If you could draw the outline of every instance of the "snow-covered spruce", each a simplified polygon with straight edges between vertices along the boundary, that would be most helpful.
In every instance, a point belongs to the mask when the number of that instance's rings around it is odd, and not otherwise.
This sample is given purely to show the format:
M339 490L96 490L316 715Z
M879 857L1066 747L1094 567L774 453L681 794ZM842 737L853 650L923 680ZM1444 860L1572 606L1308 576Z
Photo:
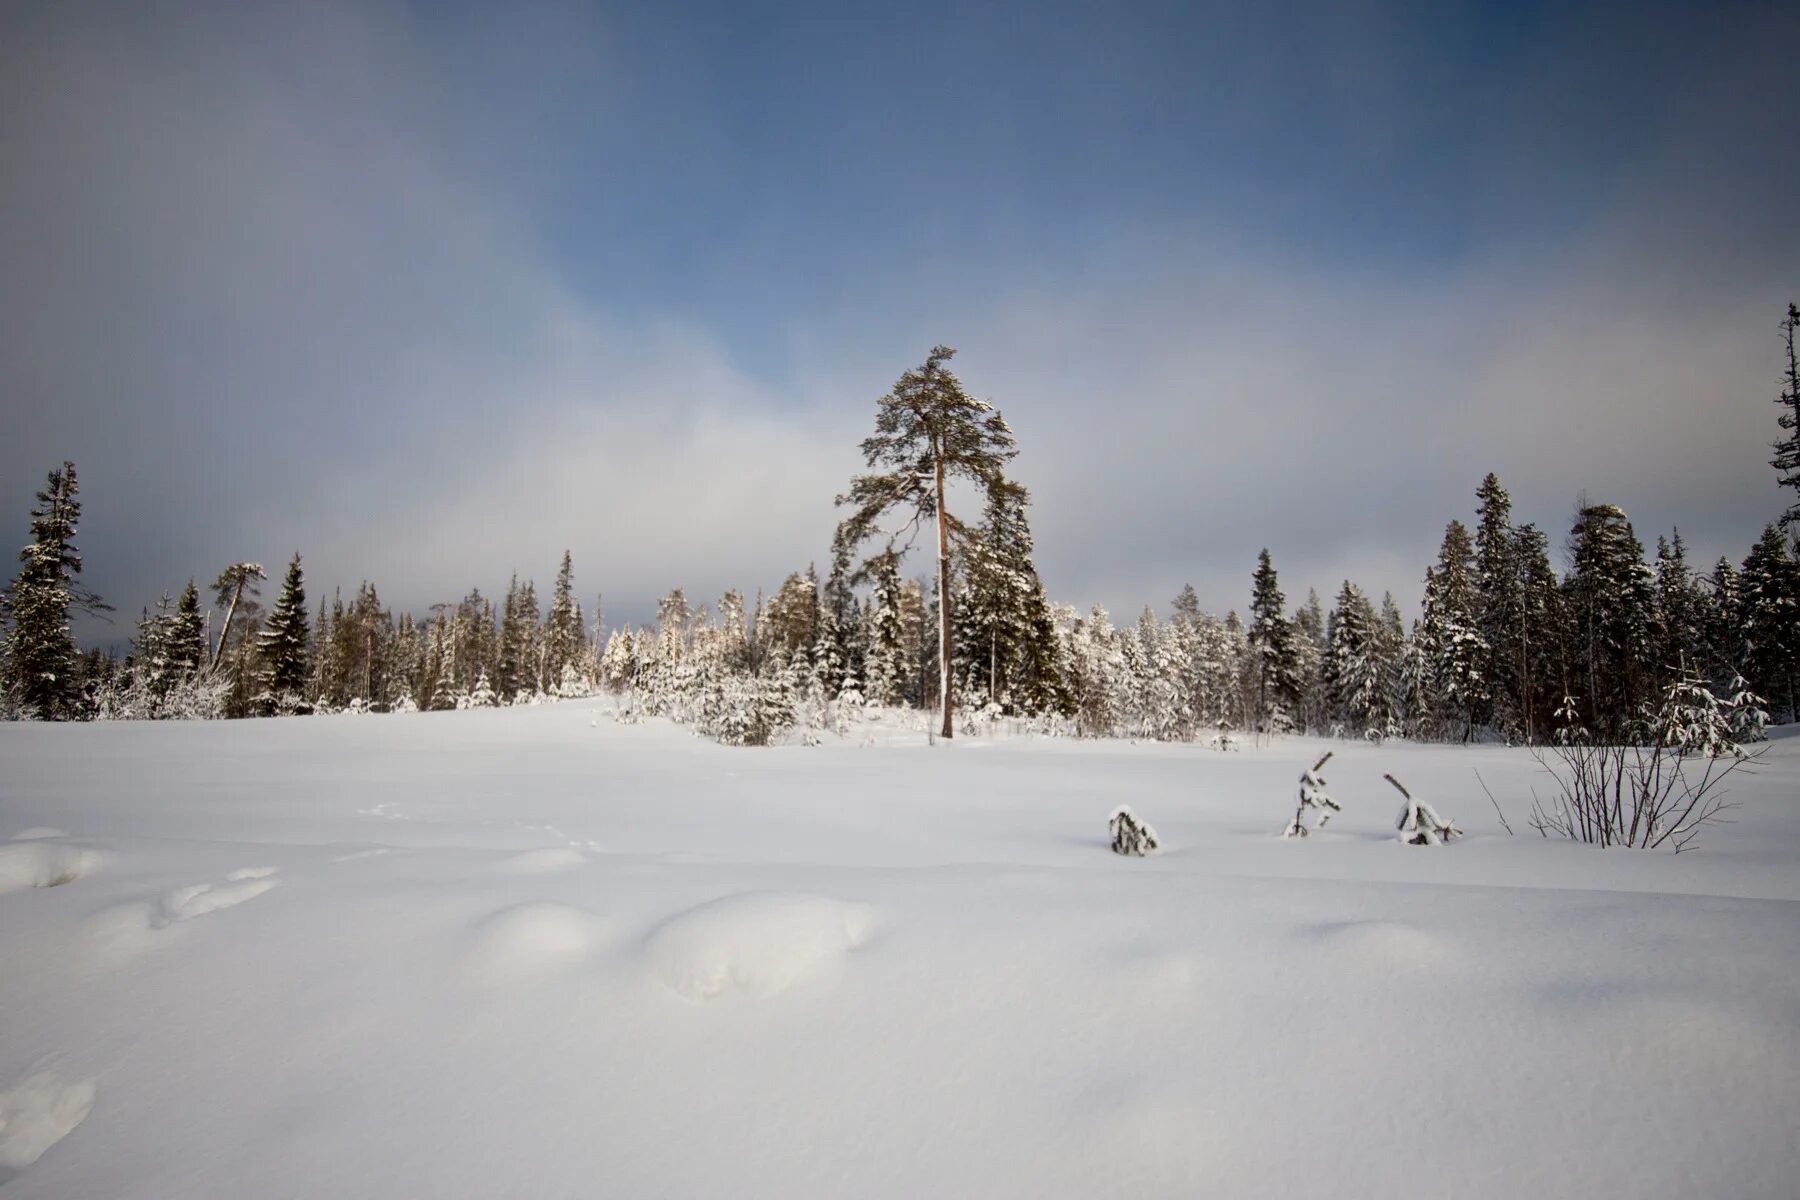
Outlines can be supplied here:
M1284 838L1305 838L1315 829L1323 829L1333 813L1341 811L1341 805L1326 791L1326 782L1320 773L1334 752L1328 752L1301 774L1297 807L1293 818L1282 834ZM1309 809L1318 814L1316 824L1309 830L1306 820Z
M1390 774L1384 774L1383 778L1397 789L1406 800L1398 820L1399 840L1408 845L1439 845L1464 835L1462 831L1440 815L1427 803L1416 798Z
M1153 828L1135 816L1128 806L1120 806L1109 816L1109 830L1112 838L1111 847L1114 853L1126 856L1145 856L1159 849L1160 842Z

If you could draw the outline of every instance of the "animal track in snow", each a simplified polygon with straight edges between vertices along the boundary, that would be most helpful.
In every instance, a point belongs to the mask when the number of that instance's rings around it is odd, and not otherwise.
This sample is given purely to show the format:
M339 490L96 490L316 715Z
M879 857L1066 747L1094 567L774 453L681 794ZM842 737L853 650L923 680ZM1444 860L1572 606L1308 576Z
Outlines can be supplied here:
M93 1080L66 1082L53 1073L43 1072L27 1077L14 1086L0 1092L0 1185L4 1184L13 1172L29 1166L70 1133L87 1117L95 1102L96 1090Z
M176 889L164 894L148 920L152 928L158 928L233 907L260 895L276 886L274 867L259 867L234 870L228 874L224 883L203 883Z
M527 851L511 856L495 865L495 869L503 873L519 875L538 875L558 873L574 869L584 865L589 861L582 852L571 847L556 847Z
M377 847L348 853L331 859L332 863L342 863L392 855L399 852L393 848L389 847Z

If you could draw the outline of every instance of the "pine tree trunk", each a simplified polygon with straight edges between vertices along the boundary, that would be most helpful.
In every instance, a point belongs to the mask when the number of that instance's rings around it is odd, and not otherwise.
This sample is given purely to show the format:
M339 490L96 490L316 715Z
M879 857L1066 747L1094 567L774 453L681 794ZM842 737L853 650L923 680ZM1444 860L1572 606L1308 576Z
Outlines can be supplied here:
M945 518L945 485L941 449L934 445L938 560L940 659L940 699L942 710L941 735L946 739L953 738L953 705L950 686L951 640L951 620L949 604L947 541Z
M231 602L225 615L217 645L212 654L209 666L209 674L217 669L220 657L225 651L228 637L235 611L242 593L244 584L241 579L234 590Z

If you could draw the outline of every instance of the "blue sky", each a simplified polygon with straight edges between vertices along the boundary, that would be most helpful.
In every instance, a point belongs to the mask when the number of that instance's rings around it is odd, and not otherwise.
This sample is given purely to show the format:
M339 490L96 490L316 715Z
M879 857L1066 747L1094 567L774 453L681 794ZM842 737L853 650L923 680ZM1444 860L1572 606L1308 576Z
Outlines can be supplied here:
M372 578L390 601L414 610L520 573L546 584L567 545L583 592L636 619L660 591L767 587L826 552L833 510L881 392L936 341L957 345L964 382L1002 408L1018 432L1045 577L1055 598L1129 614L1193 581L1211 608L1243 605L1257 548L1270 546L1291 598L1352 578L1411 607L1445 521L1469 517L1480 476L1498 470L1520 509L1559 540L1578 492L1625 505L1646 541L1678 522L1700 555L1741 554L1782 503L1768 468L1781 312L1800 290L1791 66L1800 17L1771 5L751 5L13 5L0 18L0 385L0 505L23 533L31 492L64 456L82 467L91 582L128 612L233 560L305 554L314 592Z

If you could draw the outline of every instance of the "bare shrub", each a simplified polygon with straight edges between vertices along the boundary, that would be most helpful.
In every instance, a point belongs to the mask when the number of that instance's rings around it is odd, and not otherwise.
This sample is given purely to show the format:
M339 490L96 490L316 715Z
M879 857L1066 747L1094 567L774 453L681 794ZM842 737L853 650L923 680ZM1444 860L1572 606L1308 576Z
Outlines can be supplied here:
M1707 825L1721 820L1729 806L1723 785L1733 772L1752 766L1762 753L1746 751L1738 739L1759 722L1745 719L1744 710L1759 711L1760 700L1744 691L1723 702L1697 679L1684 678L1669 686L1656 710L1646 708L1640 719L1641 739L1615 743L1597 743L1571 719L1560 744L1533 753L1556 782L1558 792L1547 802L1535 799L1529 824L1545 837L1553 835L1590 844L1680 850L1689 849ZM1574 717L1574 701L1566 698L1563 711Z

